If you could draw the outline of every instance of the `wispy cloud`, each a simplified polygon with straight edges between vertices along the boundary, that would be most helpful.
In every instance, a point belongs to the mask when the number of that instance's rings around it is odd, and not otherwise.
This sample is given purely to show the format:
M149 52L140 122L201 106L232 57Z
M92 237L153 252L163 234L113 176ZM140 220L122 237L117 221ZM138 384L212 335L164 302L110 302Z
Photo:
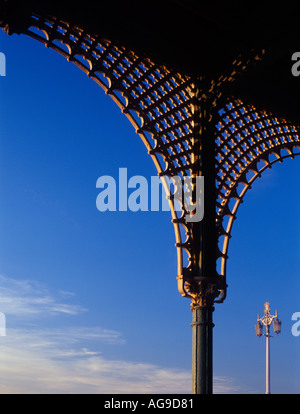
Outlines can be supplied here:
M9 316L20 318L37 317L48 315L57 315L61 314L70 315L76 315L85 311L88 310L78 305L63 303L61 299L66 299L67 295L63 292L54 294L50 293L49 289L44 285L35 281L27 280L19 280L0 275L0 311Z
M7 336L0 338L0 393L96 393L100 394L113 393L175 393L191 393L191 370L184 370L168 368L149 363L128 361L117 358L113 360L106 357L103 353L103 345L116 346L122 345L125 341L121 333L114 330L101 327L63 326L66 316L72 316L67 320L76 323L76 318L88 310L78 305L66 303L70 299L74 300L75 296L70 292L50 292L46 286L33 281L12 279L4 276L0 276L0 311L7 315L7 320L14 319L14 325L7 325ZM215 382L215 392L239 392L239 387L231 380L216 377ZM49 314L55 316L58 328L50 328L47 324ZM24 319L32 323L24 325Z
M101 394L110 393L150 393L189 392L190 373L185 371L166 369L150 364L118 360L108 360L94 348L89 349L83 346L86 340L95 339L95 329L89 329L46 331L30 331L14 330L10 336L0 338L0 373L1 383L0 392L11 393L97 393ZM115 342L119 340L115 332L103 331L98 328L98 342L107 341Z
M82 346L86 339L95 338L95 333L94 329L78 329L79 335L72 329L68 331L14 331L10 337L0 338L0 371L1 385L0 392L9 393L86 393L109 394L143 393L154 394L174 394L178 393L187 394L191 393L191 370L182 370L162 367L154 364L133 362L118 359L110 360L106 358L99 352ZM240 386L235 384L233 380L223 377L216 377L214 388L215 393L235 393L241 390ZM99 329L96 333L99 337L98 343L103 340L118 341L114 331L109 338L109 332Z

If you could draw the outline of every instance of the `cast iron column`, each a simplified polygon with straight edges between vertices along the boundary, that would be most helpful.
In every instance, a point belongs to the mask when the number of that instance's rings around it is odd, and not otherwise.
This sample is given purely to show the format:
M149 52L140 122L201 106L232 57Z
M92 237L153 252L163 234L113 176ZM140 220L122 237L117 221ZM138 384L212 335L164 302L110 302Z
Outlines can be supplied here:
M193 329L193 348L192 352L193 356L192 365L192 380L193 388L192 390L193 394L211 394L213 391L213 377L212 373L213 367L213 355L212 351L213 347L212 343L213 339L212 331L213 327L212 317L213 307L205 307L195 306L193 310L193 322L191 325Z
M213 320L214 300L218 295L216 265L216 197L215 174L215 137L211 127L211 106L206 94L202 92L205 88L204 82L200 79L200 87L195 95L194 114L194 139L192 176L204 176L204 219L200 222L192 223L192 234L194 255L193 259L192 275L190 279L190 290L192 294L192 304L191 309L193 313L192 331L193 337L192 360L192 393L197 394L211 394L213 390Z

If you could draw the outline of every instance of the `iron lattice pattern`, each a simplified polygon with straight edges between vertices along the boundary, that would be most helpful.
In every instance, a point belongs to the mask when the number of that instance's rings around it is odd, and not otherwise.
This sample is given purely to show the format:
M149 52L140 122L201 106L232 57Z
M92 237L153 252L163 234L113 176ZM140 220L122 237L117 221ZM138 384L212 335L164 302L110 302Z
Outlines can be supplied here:
M134 125L138 133L142 135L148 150L152 154L160 154L165 162L166 166L158 170L170 175L180 173L188 169L190 156L192 149L190 143L193 132L191 105L192 97L190 93L191 82L189 78L155 65L150 59L137 56L134 52L114 44L110 41L91 36L77 27L71 27L68 23L55 19L33 18L31 27L26 33L44 43L46 47L50 47L63 55L86 72L88 76L98 83L116 102ZM164 165L160 162L160 167Z
M221 257L221 275L225 276L228 245L233 222L236 217L237 210L246 192L251 186L255 179L261 176L262 172L271 167L277 161L281 162L288 157L293 158L300 153L300 127L291 124L283 119L279 119L266 112L258 112L253 106L244 105L239 99L229 103L219 111L219 121L216 125L216 160L217 214L216 218L217 222L219 243L219 257Z
M190 78L156 65L148 57L139 57L135 53L109 41L86 33L82 30L56 18L32 16L31 26L25 30L26 34L58 52L74 63L103 88L106 93L118 104L122 111L129 119L142 139L157 168L159 175L165 175L171 177L177 175L182 176L190 174L191 162L191 155L193 148L192 141L194 129L193 100L194 100L193 85ZM172 217L174 222L178 256L178 273L182 273L183 262L182 253L182 242L180 223L183 219L178 218L171 202Z
M195 129L198 123L195 119L195 86L190 78L158 65L146 57L138 56L132 51L106 40L85 32L80 28L53 17L32 16L31 26L25 33L60 53L78 66L110 95L129 119L142 139L157 168L159 174L171 177L177 175L183 177L193 173L193 157ZM299 151L299 129L264 112L259 112L237 100L233 100L219 111L219 118L216 122L216 156L215 160L217 196L216 225L218 229L218 239L215 244L219 245L216 261L221 258L220 276L225 277L228 243L233 222L238 207L245 193L255 179L276 161L297 155L296 147ZM178 217L171 199L171 210L175 230L178 259L178 277L189 272L193 255L190 224L185 222L184 213ZM209 93L219 96L213 90L229 78L225 76L211 83ZM183 259L183 250L187 251L187 258ZM236 200L233 208L231 200ZM239 68L244 67L238 62Z

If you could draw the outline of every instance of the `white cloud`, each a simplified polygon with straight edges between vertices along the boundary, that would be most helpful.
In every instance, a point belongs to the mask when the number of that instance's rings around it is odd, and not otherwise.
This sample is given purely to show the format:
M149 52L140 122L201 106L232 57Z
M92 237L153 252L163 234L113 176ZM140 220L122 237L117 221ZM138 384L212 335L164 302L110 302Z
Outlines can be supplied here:
M60 314L71 315L76 315L86 311L86 309L78 305L62 303L54 295L50 293L47 287L35 281L25 280L18 280L0 275L0 312L2 312L8 316L16 317L20 319L44 316L45 314L50 315L56 315ZM64 298L67 297L66 292L62 292L60 296ZM68 291L68 296L71 296L69 292Z
M0 338L0 393L95 393L99 394L154 393L191 393L191 371L163 367L149 363L127 361L119 359L114 360L106 358L101 351L104 344L111 346L121 345L125 342L120 333L116 331L99 327L70 326L61 328L53 328L47 327L48 315L56 316L57 326L61 326L67 315L71 315L76 321L76 316L88 310L78 305L64 303L63 299L69 299L75 296L70 292L51 293L47 287L33 281L23 280L18 280L0 276L0 311L5 313L9 322L12 317L15 323L6 327L6 336ZM215 392L238 392L239 388L233 381L226 378L215 378ZM25 328L24 319L28 322ZM46 327L41 328L41 323Z
M112 344L122 343L121 335L114 331L104 330L100 328L72 328L61 330L13 330L9 336L0 338L0 380L2 385L0 393L86 393L109 394L145 393L152 394L176 393L189 394L191 390L191 371L168 368L162 367L154 364L121 360L110 360L105 358L100 351L95 351L103 341ZM233 393L240 392L241 388L231 379L223 377L215 377L214 393ZM92 347L88 348L84 345L92 340Z
M171 392L189 393L190 373L185 371L173 369L166 369L152 364L131 362L119 360L109 360L102 356L101 352L86 348L82 345L90 340L94 340L94 346L104 341L113 344L123 341L118 333L100 328L73 328L62 330L12 330L10 335L0 338L0 375L2 387L0 392L11 393L96 393L100 394L109 393L166 393Z

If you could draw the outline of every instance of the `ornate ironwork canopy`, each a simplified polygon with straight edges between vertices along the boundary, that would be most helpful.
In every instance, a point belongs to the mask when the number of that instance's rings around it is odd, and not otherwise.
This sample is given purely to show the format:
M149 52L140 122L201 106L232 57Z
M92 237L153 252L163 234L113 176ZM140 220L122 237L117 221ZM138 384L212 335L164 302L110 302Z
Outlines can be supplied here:
M194 307L207 307L226 298L226 266L229 240L234 219L245 194L255 180L276 162L288 157L293 158L300 153L299 105L298 101L299 83L291 74L291 56L295 49L294 38L288 35L286 22L293 29L293 10L286 11L274 3L271 11L265 3L261 3L259 14L250 1L245 14L245 3L212 1L204 4L193 0L167 0L162 8L158 2L117 2L118 12L115 3L96 5L90 2L85 6L53 1L49 2L28 1L19 5L13 0L0 1L0 23L7 33L24 33L60 53L80 68L114 100L129 119L142 139L157 168L159 175L163 177L205 175L205 217L202 223L186 223L184 205L179 215L174 209L174 197L170 199L178 257L178 286L181 294L191 299Z
M300 108L299 99L300 86L290 74L290 61L292 53L299 49L297 32L298 24L297 2L289 2L283 8L280 3L268 2L261 2L259 6L250 1L241 2L234 0L227 1L213 0L208 2L195 0L155 0L139 2L132 1L98 2L88 0L84 3L65 0L45 0L41 2L37 0L0 0L0 24L9 33L21 33L28 24L33 14L57 18L79 27L86 32L111 41L134 51L140 56L150 57L157 65L164 65L176 71L193 77L206 76L212 82L222 76L227 76L233 61L242 53L247 57L251 51L259 52L265 50L264 60L254 70L248 71L226 90L226 96L234 92L245 102L255 104L258 109L267 109L279 116L283 116L295 121Z
M199 126L198 113L198 102L210 100L212 106L216 107L219 99L221 104L215 112L211 111L209 117L216 131L210 131L215 137L216 217L215 260L221 258L221 268L219 273L223 278L218 286L222 288L221 301L225 296L226 263L231 229L240 203L253 182L266 168L270 168L274 162L297 155L300 143L298 127L265 111L258 111L254 106L245 104L239 98L224 100L219 90L226 77L221 77L214 83L208 85L207 90L198 90L199 85L205 87L206 83L156 64L149 58L139 56L133 51L107 40L86 32L77 26L72 26L69 21L60 20L55 17L32 14L24 33L38 40L61 54L81 68L111 96L130 120L141 137L154 161L160 175L172 176L193 174L195 167L195 135ZM178 256L178 274L180 291L183 295L194 296L186 285L195 272L194 265L197 261L192 223L186 223L183 215L179 218L173 208L173 220L175 228ZM263 50L260 55L255 55L244 62L242 58L232 64L230 76L236 77L245 70L249 64L262 60L264 55ZM182 249L188 253L189 262L184 263Z

